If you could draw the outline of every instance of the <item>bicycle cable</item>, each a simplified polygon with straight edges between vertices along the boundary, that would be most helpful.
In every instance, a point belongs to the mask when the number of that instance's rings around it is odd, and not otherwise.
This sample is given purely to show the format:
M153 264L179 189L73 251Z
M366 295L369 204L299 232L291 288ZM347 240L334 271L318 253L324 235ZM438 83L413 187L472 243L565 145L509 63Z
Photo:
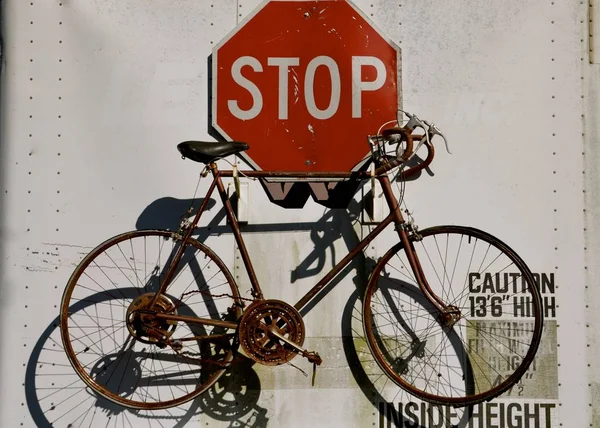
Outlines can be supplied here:
M402 202L406 206L404 199L406 184L405 180L402 180L401 176L403 171L407 165L407 161L403 161L399 166L395 175L392 179L392 182L396 182L396 186L399 192L398 197L398 203L400 209L402 204ZM403 121L396 119L398 120L387 122L379 128L378 134L380 133L383 127L390 123L396 122L397 126L400 128L404 126L409 121ZM404 110L399 110L402 111L404 114Z
M220 160L222 160L226 162L234 168L234 171L237 171L237 173L248 179L255 181L259 178L256 177L250 177L245 174L240 170L238 168L238 163L236 162L235 164L230 162L228 159L224 158Z
M199 174L198 179L193 196L191 200L190 206L187 211L183 213L180 217L180 223L182 224L186 222L189 222L189 217L193 214L194 206L194 202L196 199L197 194L199 187L201 179L207 175L208 171L208 166L205 166L201 172ZM183 218L187 216L188 217L184 220L185 219ZM181 224L180 227L181 229Z

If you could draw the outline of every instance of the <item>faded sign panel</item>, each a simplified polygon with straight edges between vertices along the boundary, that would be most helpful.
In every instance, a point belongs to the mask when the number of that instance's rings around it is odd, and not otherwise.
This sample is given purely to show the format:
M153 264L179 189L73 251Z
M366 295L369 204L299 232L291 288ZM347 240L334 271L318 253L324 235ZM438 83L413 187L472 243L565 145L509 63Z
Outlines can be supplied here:
M474 322L467 330L467 339L468 347L473 356L472 366L475 373L473 378L489 380L490 386L494 386L502 379L511 375L522 361L522 357L527 350L528 343L523 341L524 332L530 331L533 327L532 323L523 321L503 322L490 320ZM556 350L557 346L556 321L547 321L545 325L543 338L537 353L529 369L517 384L506 392L505 396L543 399L558 399L558 374ZM498 353L498 346L505 351ZM488 338L493 338L493 343Z

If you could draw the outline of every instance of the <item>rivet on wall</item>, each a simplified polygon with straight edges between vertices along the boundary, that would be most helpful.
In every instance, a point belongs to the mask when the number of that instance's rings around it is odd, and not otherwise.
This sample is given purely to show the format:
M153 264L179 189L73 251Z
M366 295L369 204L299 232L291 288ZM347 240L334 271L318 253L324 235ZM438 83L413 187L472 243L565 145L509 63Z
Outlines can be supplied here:
M549 88L552 101L557 100L556 90L561 88L556 85L558 82L555 66L560 62L561 57L556 55L556 38L551 38L549 47L552 49L552 56L550 56L550 84ZM561 148L560 144L556 138L560 130L555 112L551 112L551 120L552 126L556 131L551 133L552 141L552 146ZM560 260L559 246L558 243L560 240L557 233L559 229L558 226L560 219L555 215L552 227L554 232L554 250L557 258ZM557 350L557 366L561 368L560 357L558 350L561 346L558 331L560 326L557 322L556 326L557 330L557 340L556 344ZM558 188L552 188L553 200L556 208L560 202ZM549 30L557 34L561 34L555 25L555 20L551 20ZM551 153L554 161L558 162L560 157L555 148ZM559 179L557 169L552 169L552 174L555 179ZM553 102L551 109L561 109ZM559 381L562 378L561 371L560 369L557 374ZM553 207L553 213L558 214L558 209ZM559 266L555 265L553 270L558 271ZM554 1L551 1L549 6L554 6ZM559 401L558 406L563 406ZM559 382L558 385L560 388L561 383Z
M59 58L58 59L58 63L63 64L63 59L62 50L63 44L62 33L58 39L58 45L60 45L60 50L58 53ZM63 137L63 131L60 126L63 122L59 122L57 132L56 134L59 139ZM57 115L57 119L59 120L63 119L63 112ZM63 98L59 91L59 95L57 95L57 100L60 102ZM56 108L60 113L62 103ZM55 213L60 213L60 209L55 209ZM55 231L59 233L59 228L55 226ZM62 8L63 4L61 1L58 6ZM63 70L61 68L58 72L62 75ZM62 82L62 77L59 77L57 81ZM56 190L57 195L61 193L60 190ZM60 171L57 171L56 176L60 175ZM62 26L62 21L59 21L59 26ZM60 152L58 152L56 156L60 156Z

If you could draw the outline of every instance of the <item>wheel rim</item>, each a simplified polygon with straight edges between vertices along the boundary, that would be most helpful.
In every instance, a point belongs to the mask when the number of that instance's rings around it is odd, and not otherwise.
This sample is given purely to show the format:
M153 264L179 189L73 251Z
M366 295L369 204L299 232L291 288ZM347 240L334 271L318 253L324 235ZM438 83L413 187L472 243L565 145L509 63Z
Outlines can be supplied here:
M151 295L156 292L180 238L165 231L137 231L115 237L98 246L79 265L68 282L61 306L61 335L66 353L71 363L84 382L100 395L120 405L138 409L160 409L180 405L208 389L221 375L233 358L235 330L175 321L156 320L148 309ZM193 239L185 252L166 294L157 300L154 313L190 316L235 321L240 315L239 296L231 275L220 259L210 250Z
M366 291L363 308L363 322L369 346L377 363L395 383L412 394L431 402L458 406L473 404L495 397L508 389L519 380L533 360L541 337L542 323L540 296L530 271L519 257L508 247L496 238L475 229L449 226L429 229L421 232L423 239L412 243L431 289L448 307L447 313L440 313L418 288L416 280L400 244L390 250L377 265Z

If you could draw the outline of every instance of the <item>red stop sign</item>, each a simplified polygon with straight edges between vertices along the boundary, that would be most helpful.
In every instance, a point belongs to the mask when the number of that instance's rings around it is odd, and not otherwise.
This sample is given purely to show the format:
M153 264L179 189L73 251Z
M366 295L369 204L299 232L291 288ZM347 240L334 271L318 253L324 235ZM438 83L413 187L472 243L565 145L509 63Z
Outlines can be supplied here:
M244 156L257 169L287 171L351 171L369 151L366 136L376 133L383 123L395 119L400 103L400 49L382 36L350 2L339 0L314 1L271 1L264 4L213 49L213 126L227 139L247 142L250 148Z

